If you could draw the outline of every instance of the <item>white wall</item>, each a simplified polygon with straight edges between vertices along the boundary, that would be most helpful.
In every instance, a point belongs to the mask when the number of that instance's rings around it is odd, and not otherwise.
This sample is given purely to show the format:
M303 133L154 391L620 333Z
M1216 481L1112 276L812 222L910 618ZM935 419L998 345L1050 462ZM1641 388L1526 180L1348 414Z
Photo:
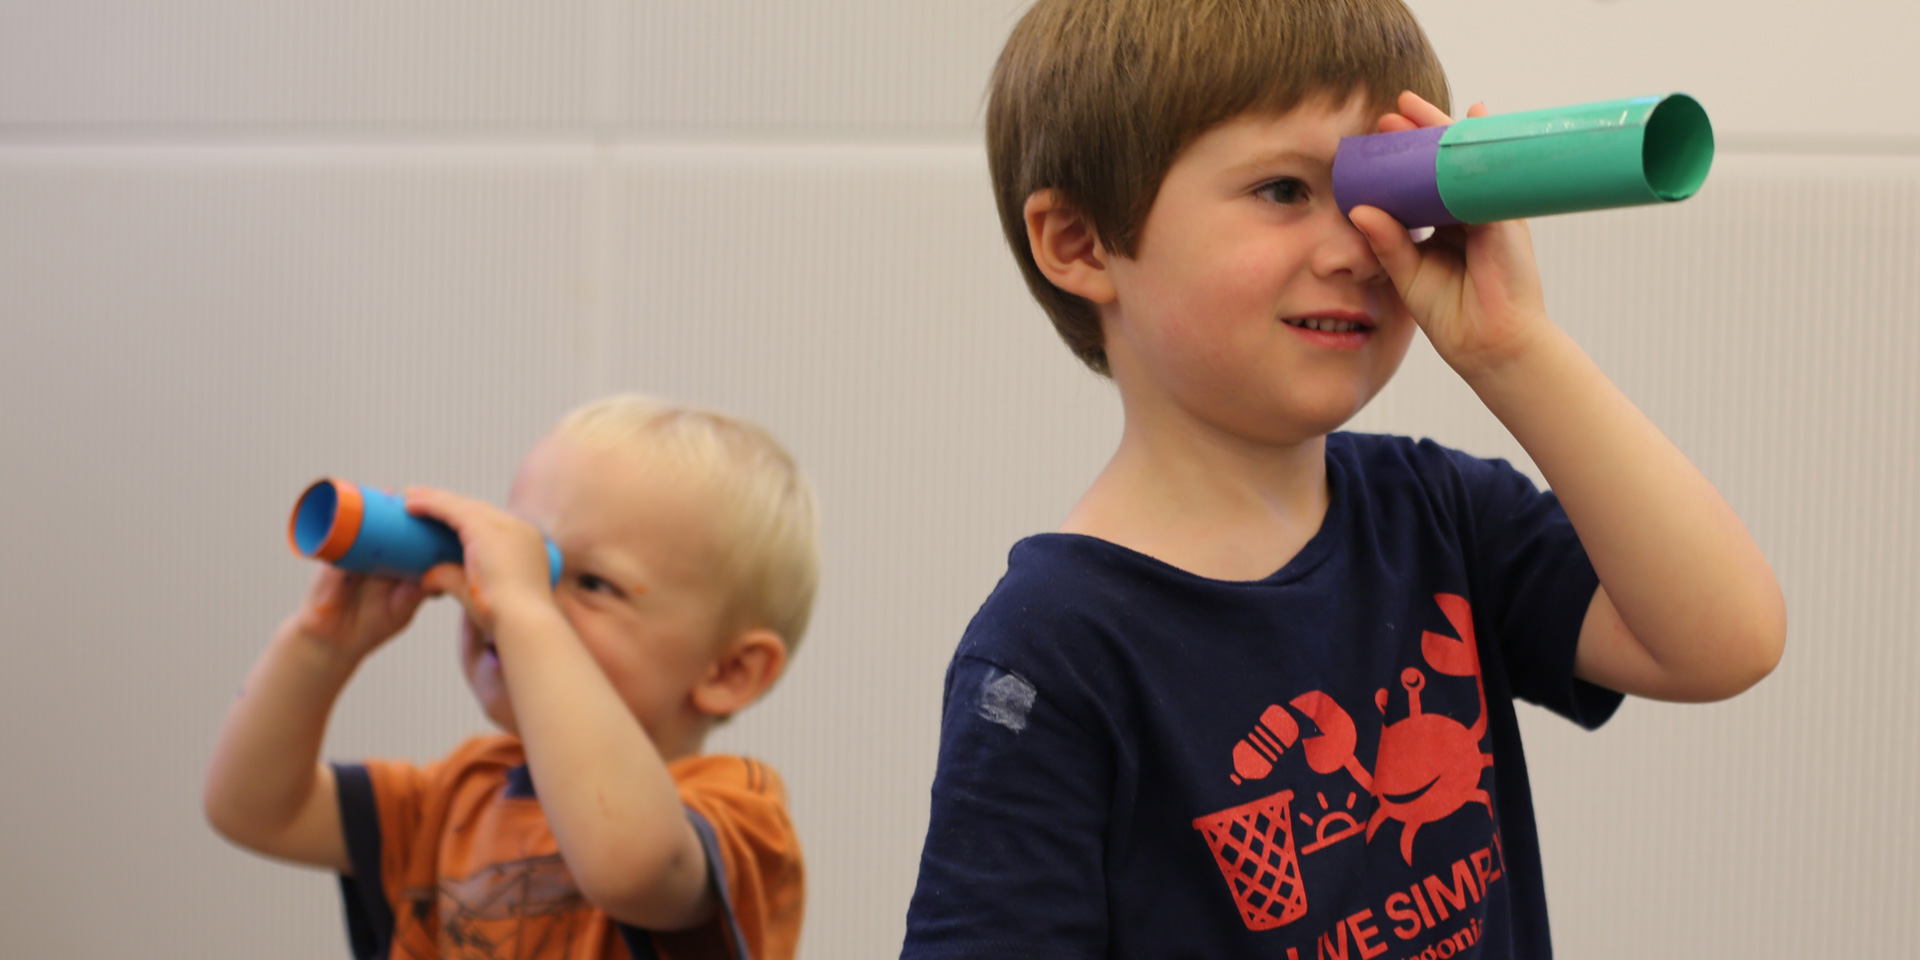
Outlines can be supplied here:
M814 631L787 681L711 746L759 754L786 772L813 873L806 958L879 957L896 951L922 836L945 658L1017 536L1053 526L1110 449L1118 419L1106 386L1078 369L1027 298L997 236L979 143L980 90L1019 0L372 2L13 0L0 5L0 603L7 622L0 706L0 957L337 957L346 950L331 880L231 851L200 822L198 784L216 724L252 659L309 574L282 546L285 511L302 484L325 472L386 484L433 482L497 499L523 449L564 409L609 390L637 388L728 408L764 422L789 442L821 490L828 566ZM1739 507L1783 578L1793 623L1787 662L1749 696L1707 708L1633 703L1596 735L1525 713L1561 956L1898 956L1920 879L1917 580L1920 575L1920 386L1920 113L1903 107L1920 15L1895 3L1415 2L1451 70L1457 100L1517 109L1675 89L1696 93L1714 116L1723 149L1708 188L1684 206L1549 219L1534 225L1555 314ZM482 723L453 667L452 617L440 609L373 661L342 703L328 751L430 757ZM1421 350L1358 427L1431 435L1490 456L1519 452L1430 354Z

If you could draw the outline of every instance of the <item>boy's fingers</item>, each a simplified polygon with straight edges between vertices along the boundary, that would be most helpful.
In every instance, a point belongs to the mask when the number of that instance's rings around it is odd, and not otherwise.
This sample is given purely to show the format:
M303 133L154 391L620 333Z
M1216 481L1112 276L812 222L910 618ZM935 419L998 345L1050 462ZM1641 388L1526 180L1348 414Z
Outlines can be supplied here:
M1411 91L1402 91L1397 104L1400 113L1418 125L1424 127L1450 124L1452 120L1447 113Z
M1403 115L1395 113L1383 115L1379 120L1377 125L1379 133L1394 133L1417 129L1419 125Z
M404 489L402 498L408 512L416 515L423 514L438 517L444 510L444 497L441 492L432 488L411 486Z
M425 600L427 593L423 585L412 582L400 582L394 588L387 598L388 603L387 612L397 620L404 622L410 619L421 603Z
M1466 116L1472 118L1483 117L1489 115L1489 111L1484 102L1477 102L1468 109Z
M1404 226L1384 211L1368 205L1360 205L1351 210L1350 219L1367 239L1374 253L1390 277L1398 283L1402 277L1410 277L1419 260L1419 253Z
M448 563L435 566L422 576L421 587L426 594L452 596L477 623L485 624L491 617L491 609L478 580L470 577L461 565Z
M330 565L323 565L316 574L311 595L314 610L324 616L331 616L343 608L365 580L363 576L345 571Z
M1433 107L1432 103L1410 89L1404 89L1396 99L1397 104L1406 112L1410 113L1423 107Z
M428 517L456 527L467 516L474 501L446 491L425 487L407 487L403 495L406 510L411 514Z
M420 585L424 592L435 595L446 594L462 595L465 590L465 572L462 565L454 563L443 563L430 568L421 578Z

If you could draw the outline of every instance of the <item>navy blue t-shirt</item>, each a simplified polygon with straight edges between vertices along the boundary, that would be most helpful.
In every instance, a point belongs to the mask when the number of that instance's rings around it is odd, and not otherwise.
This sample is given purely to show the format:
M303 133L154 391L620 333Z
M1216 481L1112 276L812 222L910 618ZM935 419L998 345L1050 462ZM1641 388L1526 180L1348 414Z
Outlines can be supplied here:
M1013 547L1008 571L969 626L949 669L930 823L903 958L1315 958L1547 958L1551 950L1533 812L1512 699L1519 696L1595 728L1620 704L1621 696L1573 677L1575 643L1598 580L1558 501L1508 465L1406 438L1334 433L1326 442L1330 503L1322 528L1282 570L1258 582L1208 580L1100 539L1059 533L1030 537Z

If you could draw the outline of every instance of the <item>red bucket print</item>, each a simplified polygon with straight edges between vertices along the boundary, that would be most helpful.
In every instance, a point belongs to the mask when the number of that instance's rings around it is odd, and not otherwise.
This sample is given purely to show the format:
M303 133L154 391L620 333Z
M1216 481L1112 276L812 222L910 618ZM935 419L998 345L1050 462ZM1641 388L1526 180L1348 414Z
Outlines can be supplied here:
M1271 930L1295 921L1306 914L1308 907L1290 822L1293 791L1284 790L1263 798L1195 819L1191 824L1204 835L1249 930Z

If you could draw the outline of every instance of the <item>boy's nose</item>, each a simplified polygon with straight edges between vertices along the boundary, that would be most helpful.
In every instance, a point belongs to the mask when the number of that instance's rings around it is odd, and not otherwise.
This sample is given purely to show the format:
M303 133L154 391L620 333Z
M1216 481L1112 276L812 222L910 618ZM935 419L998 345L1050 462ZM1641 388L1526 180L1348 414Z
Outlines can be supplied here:
M1366 236L1331 204L1322 218L1322 232L1310 261L1314 273L1323 279L1332 279L1345 272L1364 284L1374 282L1385 276L1383 267L1373 252Z

